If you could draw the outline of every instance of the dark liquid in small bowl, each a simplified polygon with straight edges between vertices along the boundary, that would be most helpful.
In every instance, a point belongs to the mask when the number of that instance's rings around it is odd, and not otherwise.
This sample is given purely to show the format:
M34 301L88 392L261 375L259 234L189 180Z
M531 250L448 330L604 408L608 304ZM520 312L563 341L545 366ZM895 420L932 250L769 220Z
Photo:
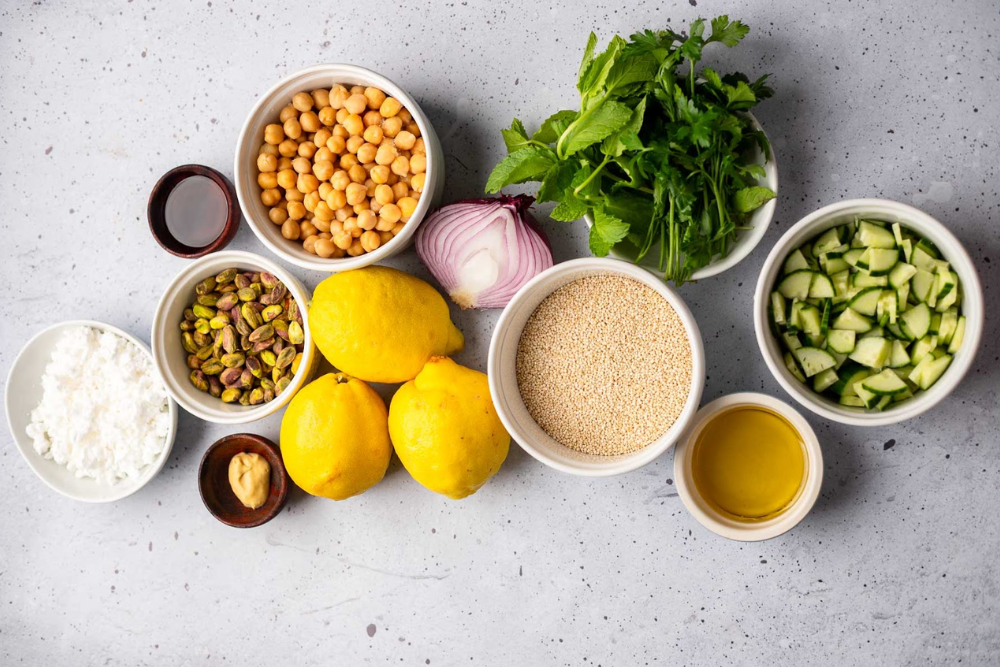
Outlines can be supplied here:
M232 185L219 171L200 165L186 165L176 168L164 175L154 187L149 200L147 212L151 231L159 244L170 253L187 258L199 257L222 248L230 242L235 235L241 218L236 195Z

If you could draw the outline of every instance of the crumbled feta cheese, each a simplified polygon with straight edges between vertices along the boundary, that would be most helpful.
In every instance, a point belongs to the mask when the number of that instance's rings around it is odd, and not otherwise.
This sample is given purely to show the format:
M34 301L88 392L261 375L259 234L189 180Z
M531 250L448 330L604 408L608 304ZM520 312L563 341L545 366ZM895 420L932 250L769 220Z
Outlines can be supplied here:
M113 484L124 478L136 476L164 450L170 425L166 390L147 354L140 347L116 334L82 326L65 330L55 347L42 379L43 395L38 407L31 414L31 424L25 429L39 454L66 467L78 477L90 477L106 484Z

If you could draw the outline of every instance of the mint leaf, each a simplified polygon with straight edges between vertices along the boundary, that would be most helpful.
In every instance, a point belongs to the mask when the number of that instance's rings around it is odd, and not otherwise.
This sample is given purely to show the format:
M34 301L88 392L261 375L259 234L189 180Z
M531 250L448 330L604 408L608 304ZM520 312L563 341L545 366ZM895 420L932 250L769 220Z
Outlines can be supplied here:
M604 153L613 157L619 157L627 150L641 150L643 145L638 135L642 125L645 113L646 97L644 96L635 107L629 120L625 125L605 140L602 147Z
M576 197L568 192L566 198L556 206L551 212L549 217L555 220L565 222L571 222L582 218L589 211L589 204L585 201Z
M535 179L545 174L557 161L551 150L533 146L529 146L518 150L510 154L495 167L489 177L485 189L487 193L497 193L505 186Z
M602 206L594 211L594 217L589 236L589 244L591 251L595 256L602 257L606 256L614 245L624 239L630 227L622 220L606 212Z
M605 138L623 126L632 117L632 110L623 104L615 101L606 101L579 118L568 130L568 137L564 136L565 144L562 148L562 157L567 157Z
M734 47L749 31L749 27L738 20L731 22L726 14L715 18L711 21L712 31L712 36L705 42L719 42L728 47Z
M733 203L737 211L744 214L754 211L768 201L775 198L776 194L768 188L756 186L741 189L735 192L733 198Z
M581 94L584 90L584 78L593 59L594 52L597 44L597 37L595 33L591 31L579 69L577 87Z
M503 129L501 131L508 153L512 153L526 145L529 140L523 124L519 119L514 118L510 129Z
M592 97L602 90L609 74L625 43L621 37L616 36L610 41L606 50L593 58L580 82L579 90L582 98Z
M533 140L547 144L555 143L569 125L578 117L578 112L571 110L559 110L543 122L540 128L532 137Z
M549 170L545 176L537 193L536 202L541 203L548 201L559 201L562 197L563 192L570 186L578 169L580 168L580 164L574 160L560 162Z

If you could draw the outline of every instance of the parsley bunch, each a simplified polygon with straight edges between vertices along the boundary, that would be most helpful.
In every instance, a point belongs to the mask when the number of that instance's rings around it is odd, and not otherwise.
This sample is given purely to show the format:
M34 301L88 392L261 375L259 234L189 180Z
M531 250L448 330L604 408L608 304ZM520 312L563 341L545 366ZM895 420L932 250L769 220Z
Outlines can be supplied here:
M721 16L711 20L711 34L706 36L704 19L693 21L686 36L669 30L633 34L628 42L616 35L603 53L595 53L598 38L591 32L580 68L577 86L581 97L580 111L563 110L551 115L531 137L517 118L502 134L509 154L492 171L485 190L494 194L509 184L540 181L537 200L558 202L550 216L559 221L574 221L589 213L593 221L588 240L592 253L603 257L618 243L630 243L637 263L653 250L659 254L659 267L665 278L679 284L717 256L725 256L748 215L776 194L755 184L764 176L764 168L749 158L756 147L770 160L770 148L764 133L756 129L746 112L773 93L765 84L766 75L752 82L740 72L722 76L708 67L697 70L704 46L715 42L734 47L750 30L745 24Z

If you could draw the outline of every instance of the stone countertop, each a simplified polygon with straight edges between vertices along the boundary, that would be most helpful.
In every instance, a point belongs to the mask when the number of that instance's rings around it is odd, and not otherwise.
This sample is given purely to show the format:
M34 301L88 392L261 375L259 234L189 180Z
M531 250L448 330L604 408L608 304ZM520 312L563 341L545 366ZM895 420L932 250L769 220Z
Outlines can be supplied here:
M977 367L947 402L907 424L867 429L840 426L806 413L825 449L825 485L813 513L794 531L765 543L739 544L709 534L683 509L672 480L672 454L626 476L594 481L561 475L513 448L500 474L475 496L457 503L423 490L396 462L383 482L364 495L339 504L295 493L282 516L254 531L228 529L205 511L198 494L195 470L208 443L239 428L215 427L182 413L176 445L162 474L139 493L113 505L91 506L66 500L46 488L25 465L6 430L0 436L0 665L220 665L294 660L300 664L803 665L837 656L839 664L987 664L1000 655L1000 442L995 322L989 320ZM499 131L515 115L533 128L554 109L576 107L575 74L590 29L607 38L727 11L753 28L739 49L712 48L705 59L717 69L772 74L777 95L754 110L776 146L782 188L772 229L752 255L726 274L681 289L705 336L708 364L705 402L727 393L754 389L789 400L768 372L755 343L750 311L757 274L770 247L796 220L823 205L848 197L886 197L914 204L951 226L979 265L990 313L997 312L1000 206L1000 11L990 2L748 2L726 8L710 2L550 3L464 1L358 5L205 1L84 0L4 3L0 9L0 276L1 384L22 340L48 324L77 317L107 321L146 339L160 290L186 262L162 252L148 233L144 204L160 174L183 162L210 164L230 175L237 133L256 97L287 73L318 62L349 61L383 72L413 94L434 122L447 154L446 200L477 196L503 148ZM497 311L453 313L469 342L458 361L482 370ZM541 218L559 261L586 254L585 227ZM268 254L245 224L230 247ZM412 250L391 264L427 278ZM244 428L276 439L278 416ZM296 270L311 287L323 276Z

